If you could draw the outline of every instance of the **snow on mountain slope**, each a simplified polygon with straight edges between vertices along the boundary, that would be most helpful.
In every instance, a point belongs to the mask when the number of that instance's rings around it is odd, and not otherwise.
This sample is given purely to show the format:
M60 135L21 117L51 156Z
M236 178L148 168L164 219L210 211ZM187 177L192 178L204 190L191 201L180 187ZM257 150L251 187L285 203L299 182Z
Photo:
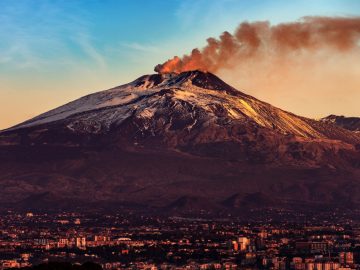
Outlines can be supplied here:
M174 116L178 122L184 120L187 124L181 128L189 131L198 126L206 126L212 123L218 125L227 125L233 123L253 123L261 127L269 129L285 135L290 134L311 139L340 139L348 137L345 141L350 142L360 142L360 138L341 129L334 127L330 130L326 124L289 113L241 92L228 85L213 74L199 71L191 71L178 74L161 74L145 75L130 83L111 89L86 96L43 114L7 130L12 131L29 127L40 126L51 123L64 123L68 129L74 132L103 133L121 125L125 120L133 117L144 120L137 124L140 131L153 129L159 119L163 117L164 121L168 121L168 127L172 128Z
M88 95L74 101L52 110L38 116L10 129L15 129L39 125L65 119L78 114L92 111L113 106L125 105L130 103L137 99L154 91L141 91L154 86L148 79L152 76L145 76L141 78L145 83L144 85L140 85L135 81L131 83L111 89Z

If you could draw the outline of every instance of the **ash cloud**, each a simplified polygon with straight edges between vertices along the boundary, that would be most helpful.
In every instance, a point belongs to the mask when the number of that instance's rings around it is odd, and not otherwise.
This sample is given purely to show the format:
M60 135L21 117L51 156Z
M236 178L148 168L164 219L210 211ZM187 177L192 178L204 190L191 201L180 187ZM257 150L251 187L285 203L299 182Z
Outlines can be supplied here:
M161 73L166 73L173 72L178 73L197 69L217 73L219 70L237 68L249 60L254 61L259 61L259 56L276 56L283 59L294 54L313 53L323 50L339 52L344 52L359 48L360 32L360 17L305 17L300 20L295 22L272 25L268 22L245 22L241 23L233 34L226 32L222 33L219 38L208 38L206 47L200 49L194 48L191 53L180 58L176 56L162 64L156 66L155 71Z

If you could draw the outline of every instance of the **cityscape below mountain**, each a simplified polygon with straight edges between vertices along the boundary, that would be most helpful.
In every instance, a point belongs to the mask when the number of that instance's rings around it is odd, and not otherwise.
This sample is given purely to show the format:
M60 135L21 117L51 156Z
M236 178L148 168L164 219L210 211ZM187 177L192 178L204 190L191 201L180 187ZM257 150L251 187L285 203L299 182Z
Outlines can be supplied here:
M0 270L360 270L360 68L360 0L307 1L301 0L232 1L226 0L146 0L98 1L0 0Z

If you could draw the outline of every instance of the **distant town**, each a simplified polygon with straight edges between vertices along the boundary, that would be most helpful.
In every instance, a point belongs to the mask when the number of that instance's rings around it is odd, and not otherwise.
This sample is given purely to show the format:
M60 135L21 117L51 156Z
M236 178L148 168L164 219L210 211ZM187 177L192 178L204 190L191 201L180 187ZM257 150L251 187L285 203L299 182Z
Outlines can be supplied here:
M6 211L0 215L0 269L22 268L50 262L70 262L76 264L91 262L98 264L104 269L178 269L203 269L276 269L315 270L360 269L360 223L353 221L344 214L335 213L327 218L315 216L294 222L286 219L276 221L264 213L261 220L253 220L249 222L230 216L215 219L172 216L157 217L130 212L108 214L87 212L86 214L73 212L43 213Z

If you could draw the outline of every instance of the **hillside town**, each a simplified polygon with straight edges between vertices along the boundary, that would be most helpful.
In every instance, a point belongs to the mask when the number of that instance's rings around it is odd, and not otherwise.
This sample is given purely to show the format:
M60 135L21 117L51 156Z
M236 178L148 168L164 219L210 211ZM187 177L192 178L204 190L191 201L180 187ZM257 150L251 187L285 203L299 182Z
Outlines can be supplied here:
M7 211L0 214L0 269L22 268L49 262L68 262L75 263L93 262L101 265L103 269L177 269L200 270L213 269L278 269L313 270L360 269L360 224L351 220L344 216L334 215L332 219L319 221L314 217L303 222L273 221L270 217L259 221L245 222L231 216L220 218L193 218L176 216L158 217L128 213L113 214L64 212L56 213L42 213Z

